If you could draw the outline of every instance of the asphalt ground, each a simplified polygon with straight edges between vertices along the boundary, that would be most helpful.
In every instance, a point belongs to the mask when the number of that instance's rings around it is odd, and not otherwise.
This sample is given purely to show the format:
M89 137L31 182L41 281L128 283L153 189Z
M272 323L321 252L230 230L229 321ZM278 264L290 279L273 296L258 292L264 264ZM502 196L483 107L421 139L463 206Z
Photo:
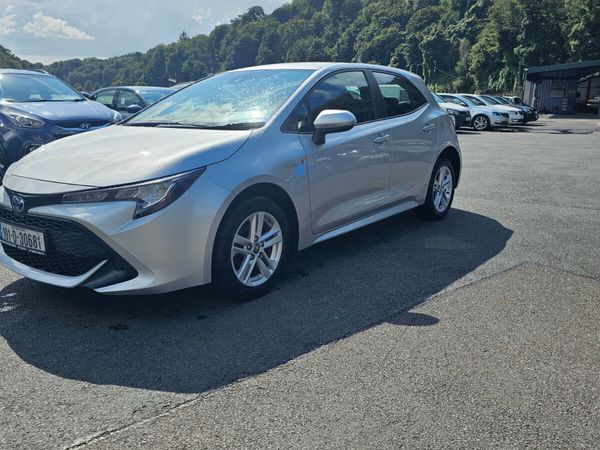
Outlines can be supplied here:
M600 434L600 119L544 118L530 125L498 132L459 132L464 162L463 175L451 213L444 222L424 223L411 211L303 251L286 277L267 297L248 303L225 302L205 287L154 297L104 297L85 290L64 290L29 281L0 267L0 448L238 448L271 447L548 448L597 448Z

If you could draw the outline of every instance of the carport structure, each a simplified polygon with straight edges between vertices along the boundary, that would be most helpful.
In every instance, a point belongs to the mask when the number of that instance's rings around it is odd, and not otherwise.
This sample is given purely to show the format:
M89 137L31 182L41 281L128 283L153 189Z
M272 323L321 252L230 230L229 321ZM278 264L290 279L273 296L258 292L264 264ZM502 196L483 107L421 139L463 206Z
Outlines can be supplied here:
M588 101L600 95L600 59L577 62L526 68L524 72L524 102L535 107L543 113L553 113L572 114L578 112L598 112L597 109L590 109Z

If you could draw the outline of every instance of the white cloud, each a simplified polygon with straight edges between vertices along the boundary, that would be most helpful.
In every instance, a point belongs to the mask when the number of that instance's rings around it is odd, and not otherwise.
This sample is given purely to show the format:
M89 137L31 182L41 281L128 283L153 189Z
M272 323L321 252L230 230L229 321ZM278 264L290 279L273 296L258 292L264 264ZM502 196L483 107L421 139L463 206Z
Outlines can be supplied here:
M196 22L200 24L204 23L205 20L211 17L213 13L212 12L211 8L207 8L205 9L201 9L195 14L192 17Z
M13 32L17 31L16 14L11 14L13 9L12 4L6 7L4 16L0 17L0 35L6 35Z
M75 40L94 40L94 37L91 36L84 31L68 24L65 20L44 15L40 10L33 15L33 20L27 23L23 28L24 32L36 37L51 37Z

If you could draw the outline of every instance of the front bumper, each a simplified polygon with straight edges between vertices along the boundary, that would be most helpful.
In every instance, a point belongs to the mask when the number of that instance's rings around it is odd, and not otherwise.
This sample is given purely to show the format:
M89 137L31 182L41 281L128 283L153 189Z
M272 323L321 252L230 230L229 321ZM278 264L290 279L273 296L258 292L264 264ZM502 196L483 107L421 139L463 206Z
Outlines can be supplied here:
M510 115L510 124L514 125L519 124L523 124L525 121L525 119L523 115Z
M469 113L461 111L457 114L453 115L455 123L455 126L457 129L461 127L466 127L470 126L471 122L471 117Z
M536 111L534 112L525 113L525 121L528 122L535 121L539 119L539 113Z
M136 220L132 220L135 202L118 202L87 204L57 204L33 207L24 215L39 221L38 229L48 223L63 222L72 227L80 227L88 243L97 239L96 251L91 243L87 249L82 250L80 245L67 245L69 238L63 230L48 232L48 255L53 258L80 257L86 264L72 265L66 270L59 265L34 258L27 259L28 255L19 254L10 246L0 245L0 262L10 269L24 276L46 283L64 287L87 286L101 293L120 294L140 294L165 292L208 283L211 279L212 249L217 228L231 193L201 177L186 193L172 204L154 214ZM0 209L11 212L10 197L3 186L0 190ZM12 221L10 216L0 215L0 220Z
M504 127L509 125L509 120L507 117L499 116L493 116L492 121L492 125L495 126Z

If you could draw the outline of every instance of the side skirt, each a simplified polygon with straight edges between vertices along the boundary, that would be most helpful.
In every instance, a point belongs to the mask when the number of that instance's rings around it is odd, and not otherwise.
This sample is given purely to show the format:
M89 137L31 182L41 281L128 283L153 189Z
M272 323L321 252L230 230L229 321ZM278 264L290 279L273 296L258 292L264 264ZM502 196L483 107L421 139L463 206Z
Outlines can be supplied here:
M389 208L340 227L336 228L321 235L312 243L314 244L319 243L327 240L350 232L360 228L385 219L413 208L417 207L419 204L413 200Z

